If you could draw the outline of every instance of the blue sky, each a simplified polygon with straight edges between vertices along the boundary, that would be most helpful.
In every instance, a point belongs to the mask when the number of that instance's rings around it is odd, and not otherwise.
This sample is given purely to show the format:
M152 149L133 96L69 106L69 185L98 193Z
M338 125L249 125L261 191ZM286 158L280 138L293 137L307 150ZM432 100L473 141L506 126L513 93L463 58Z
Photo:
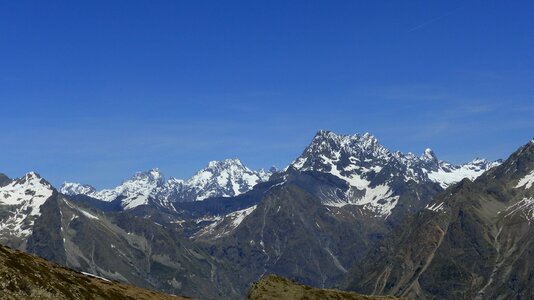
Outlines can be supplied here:
M371 132L389 149L420 153L427 147L433 148L439 158L458 163L480 156L491 159L504 158L534 136L534 3L529 1L272 1L172 1L0 1L0 125L3 130L0 140L0 171L14 178L35 169L57 186L65 179L89 183L101 188L113 186L136 171L159 167L166 175L187 178L211 160L238 157L251 168L275 166L283 167L300 154L318 129L326 129L345 134Z

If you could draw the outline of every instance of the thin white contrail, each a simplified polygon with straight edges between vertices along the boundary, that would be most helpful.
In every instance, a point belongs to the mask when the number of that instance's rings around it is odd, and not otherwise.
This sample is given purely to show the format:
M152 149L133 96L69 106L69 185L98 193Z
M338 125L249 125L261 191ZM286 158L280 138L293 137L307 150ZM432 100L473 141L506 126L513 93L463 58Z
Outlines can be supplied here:
M458 10L458 8L453 10L439 16L424 22L408 30L407 33L413 32L421 29L429 25L446 17L452 14L456 11Z

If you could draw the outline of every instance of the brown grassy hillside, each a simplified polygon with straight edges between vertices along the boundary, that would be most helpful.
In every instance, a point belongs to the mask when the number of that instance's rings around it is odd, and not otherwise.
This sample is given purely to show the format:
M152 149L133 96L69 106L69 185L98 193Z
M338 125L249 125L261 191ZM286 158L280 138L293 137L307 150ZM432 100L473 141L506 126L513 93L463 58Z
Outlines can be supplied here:
M176 300L185 298L163 294L115 282L107 281L89 276L64 268L40 258L2 246L0 246L0 299L120 299L168 299Z
M268 275L256 283L254 283L249 292L248 298L251 300L289 299L324 300L387 300L400 299L392 296L371 296L361 295L356 293L330 289L320 289L307 286L296 283L282 277L274 275Z

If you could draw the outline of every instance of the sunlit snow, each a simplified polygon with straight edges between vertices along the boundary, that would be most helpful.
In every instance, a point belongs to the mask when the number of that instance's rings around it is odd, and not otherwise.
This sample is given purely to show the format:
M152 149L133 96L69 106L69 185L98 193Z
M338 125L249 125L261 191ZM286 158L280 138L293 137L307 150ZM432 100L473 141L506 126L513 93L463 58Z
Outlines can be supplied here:
M524 187L526 189L530 189L534 183L534 170L527 174L526 176L519 180L518 185L517 183L516 188Z

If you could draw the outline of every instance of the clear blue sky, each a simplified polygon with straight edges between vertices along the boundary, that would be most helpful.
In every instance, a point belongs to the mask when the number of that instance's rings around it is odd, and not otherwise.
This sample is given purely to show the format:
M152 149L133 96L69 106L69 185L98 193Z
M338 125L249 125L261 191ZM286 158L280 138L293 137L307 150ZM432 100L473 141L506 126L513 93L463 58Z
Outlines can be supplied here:
M286 165L302 151L319 128L342 133L372 132L389 149L420 153L427 147L433 148L439 158L458 163L480 156L494 159L505 157L534 136L534 1L84 1L0 1L0 171L15 178L30 170L36 170L56 185L65 180L81 181L101 188L113 186L136 171L159 167L167 176L188 177L211 160L238 157L252 168Z

